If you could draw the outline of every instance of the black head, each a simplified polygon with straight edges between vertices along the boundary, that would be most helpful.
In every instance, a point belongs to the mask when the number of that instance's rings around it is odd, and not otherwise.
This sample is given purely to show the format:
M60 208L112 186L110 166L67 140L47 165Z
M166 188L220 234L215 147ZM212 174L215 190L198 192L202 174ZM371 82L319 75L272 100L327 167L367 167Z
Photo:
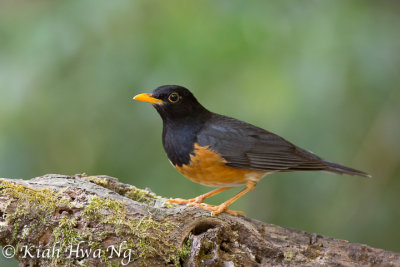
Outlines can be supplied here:
M177 120L188 118L189 119L198 117L208 112L197 100L189 90L181 86L175 85L165 85L157 88L150 94L141 94L134 97L135 101L136 100L152 103L164 121Z

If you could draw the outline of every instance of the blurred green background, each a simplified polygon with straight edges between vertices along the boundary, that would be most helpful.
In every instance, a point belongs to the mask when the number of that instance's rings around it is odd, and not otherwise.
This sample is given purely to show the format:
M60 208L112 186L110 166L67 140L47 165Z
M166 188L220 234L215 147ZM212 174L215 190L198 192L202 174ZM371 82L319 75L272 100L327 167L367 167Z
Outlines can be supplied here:
M276 133L298 145L327 159L371 173L374 179L316 173L274 174L261 181L255 190L235 203L232 208L246 211L247 216L271 223L317 233L400 252L400 143L400 1L227 1L94 1L2 1L0 11L0 176L26 179L48 173L73 174L77 173L106 174L142 188L148 187L161 196L191 198L211 189L188 181L170 166L161 144L161 119L149 104L132 101L133 96L165 84L178 84L190 88L202 104L213 111L241 119ZM219 204L240 189L234 189L211 199L208 203Z

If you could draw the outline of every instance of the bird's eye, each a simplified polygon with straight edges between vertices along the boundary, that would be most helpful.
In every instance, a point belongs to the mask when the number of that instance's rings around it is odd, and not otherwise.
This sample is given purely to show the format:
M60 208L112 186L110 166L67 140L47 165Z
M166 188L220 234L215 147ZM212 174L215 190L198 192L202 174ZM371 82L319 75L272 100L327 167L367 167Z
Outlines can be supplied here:
M178 93L174 92L175 93L171 93L168 98L169 102L174 103L178 102L180 98Z

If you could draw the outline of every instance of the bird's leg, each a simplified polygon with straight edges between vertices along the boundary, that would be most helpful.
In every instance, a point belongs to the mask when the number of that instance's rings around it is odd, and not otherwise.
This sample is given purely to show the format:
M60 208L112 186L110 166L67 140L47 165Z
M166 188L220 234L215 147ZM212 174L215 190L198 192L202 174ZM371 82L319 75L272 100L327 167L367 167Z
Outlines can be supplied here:
M255 188L256 184L256 182L251 181L247 181L246 188L241 191L234 196L230 199L219 205L218 206L210 205L203 203L195 206L203 207L201 208L212 211L212 215L216 215L224 211L234 215L239 215L237 214L242 213L244 212L229 210L227 209L231 204L241 197Z
M209 192L199 196L193 199L191 199L192 201L189 200L188 206L193 206L197 204L202 203L205 199L215 195L224 191L228 189L230 189L230 187L221 187L223 188L218 188Z
M230 187L221 187L199 196L191 199L180 199L182 198L170 199L166 200L166 202L171 203L182 204L186 204L189 206L194 206L194 205L202 203L205 199L215 195L228 189L230 189Z

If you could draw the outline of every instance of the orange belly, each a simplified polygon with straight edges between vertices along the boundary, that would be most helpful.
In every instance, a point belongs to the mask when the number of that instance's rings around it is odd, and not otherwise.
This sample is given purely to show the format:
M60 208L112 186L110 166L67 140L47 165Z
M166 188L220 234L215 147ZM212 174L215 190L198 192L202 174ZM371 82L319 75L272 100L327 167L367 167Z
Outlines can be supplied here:
M190 154L190 164L179 166L175 165L174 167L183 175L194 182L207 186L218 187L231 187L245 184L249 181L253 181L258 182L261 178L267 174L268 172L245 169L239 169L226 166L226 162L219 154L207 147L202 147L195 143L194 148L194 154Z

